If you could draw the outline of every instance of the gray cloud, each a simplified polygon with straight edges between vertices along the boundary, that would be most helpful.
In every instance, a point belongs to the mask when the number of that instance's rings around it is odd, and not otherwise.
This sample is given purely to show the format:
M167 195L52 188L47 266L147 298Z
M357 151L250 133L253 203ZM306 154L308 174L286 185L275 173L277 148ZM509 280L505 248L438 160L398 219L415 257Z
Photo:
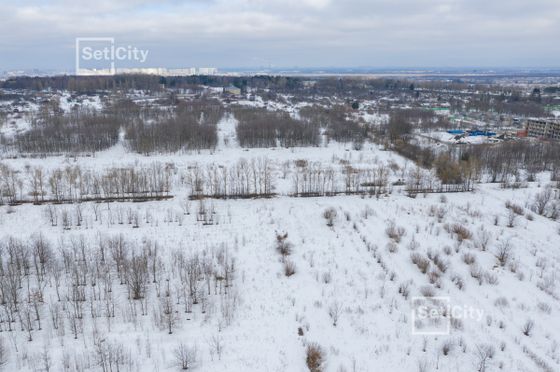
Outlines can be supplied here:
M114 1L22 0L17 3L0 0L0 13L4 15L0 28L0 69L23 68L69 68L73 67L74 39L80 36L114 36L119 43L136 45L150 50L149 66L179 67L192 65L235 66L273 65L280 66L486 66L491 65L514 66L557 66L560 56L556 40L560 34L560 2L553 0L383 0L168 0L161 1L135 0Z

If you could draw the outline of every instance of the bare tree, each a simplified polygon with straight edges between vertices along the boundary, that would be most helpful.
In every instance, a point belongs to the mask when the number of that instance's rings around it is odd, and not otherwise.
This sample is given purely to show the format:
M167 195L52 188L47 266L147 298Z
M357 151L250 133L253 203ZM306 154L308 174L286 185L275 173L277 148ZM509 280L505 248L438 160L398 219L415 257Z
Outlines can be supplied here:
M339 302L335 301L329 307L329 308L328 312L330 317L333 322L333 326L336 327L339 319L339 317L342 311L342 306Z
M197 360L197 351L196 347L190 347L182 343L180 343L173 351L174 356L176 364L180 369L185 370L191 369L194 367Z
M208 344L210 349L211 359L213 360L215 354L218 358L220 361L224 350L224 341L222 336L218 334L215 335L214 335L208 340Z
M327 226L332 227L334 224L334 220L336 219L337 213L335 209L331 207L331 208L326 209L323 213L323 216L327 222Z
M170 295L169 296L165 296L161 298L160 303L160 317L163 323L166 327L169 334L173 334L173 330L176 325L178 321L178 316L177 316L174 302Z
M494 347L490 345L476 345L475 355L476 359L475 366L477 372L486 372L490 363L490 361L493 357L495 353Z
M540 215L544 215L551 200L552 196L552 191L551 187L545 187L545 189L535 195L535 198L533 206L534 211Z
M506 266L510 259L511 253L512 248L509 240L500 243L497 248L496 255L495 255L498 261L499 265L503 267Z

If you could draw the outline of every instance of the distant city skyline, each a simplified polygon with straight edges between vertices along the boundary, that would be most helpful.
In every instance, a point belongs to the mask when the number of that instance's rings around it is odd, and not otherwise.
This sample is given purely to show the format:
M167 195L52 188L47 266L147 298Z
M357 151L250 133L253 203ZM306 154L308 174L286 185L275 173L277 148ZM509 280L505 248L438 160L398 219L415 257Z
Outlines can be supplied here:
M556 47L560 28L560 2L554 0L512 1L452 0L348 0L344 1L324 0L165 0L161 1L135 0L112 1L30 0L11 2L0 0L0 12L4 15L0 28L0 71L20 69L45 69L72 71L74 67L75 39L81 37L111 37L124 46L133 46L149 51L149 56L143 65L123 65L122 68L183 68L191 66L209 66L221 69L269 67L277 68L346 67L388 68L393 67L517 67L549 68L560 67L560 49Z

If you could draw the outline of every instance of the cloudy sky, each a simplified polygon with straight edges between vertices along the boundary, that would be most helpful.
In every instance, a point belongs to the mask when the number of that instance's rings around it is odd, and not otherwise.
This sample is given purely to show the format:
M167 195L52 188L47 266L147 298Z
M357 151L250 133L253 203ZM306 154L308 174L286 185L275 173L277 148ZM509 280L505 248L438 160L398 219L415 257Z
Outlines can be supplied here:
M150 51L145 67L159 66L172 68L191 66L241 67L273 66L278 67L352 67L356 66L379 67L416 67L509 66L560 67L560 0L162 0L158 1L136 0L0 0L0 70L21 68L70 69L74 67L75 37L114 37L117 45L138 47Z

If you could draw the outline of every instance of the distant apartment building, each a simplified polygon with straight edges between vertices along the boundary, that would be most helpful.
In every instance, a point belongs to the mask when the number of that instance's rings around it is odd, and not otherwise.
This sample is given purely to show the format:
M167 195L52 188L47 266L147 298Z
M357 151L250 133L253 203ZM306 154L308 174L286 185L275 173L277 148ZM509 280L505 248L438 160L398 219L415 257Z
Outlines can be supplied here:
M560 120L554 119L529 119L527 122L527 134L529 137L542 138L547 139L560 140Z
M202 68L198 68L198 74L201 75L216 75L218 72L217 68L209 67L200 67Z
M169 69L165 68L119 68L116 72L120 74L146 74L164 76L182 76L205 75L214 75L218 74L218 68L206 67L199 68L192 67L188 68ZM100 70L92 70L91 75L100 74ZM105 72L110 73L110 70Z

